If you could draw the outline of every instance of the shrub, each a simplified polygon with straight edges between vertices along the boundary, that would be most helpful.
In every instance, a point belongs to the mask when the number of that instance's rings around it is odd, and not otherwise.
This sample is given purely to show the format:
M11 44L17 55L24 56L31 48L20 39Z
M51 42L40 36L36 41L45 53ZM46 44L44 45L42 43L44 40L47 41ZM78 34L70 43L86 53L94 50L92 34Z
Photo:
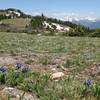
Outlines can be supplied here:
M91 35L89 36L94 37L100 37L100 32L94 32L89 34Z
M100 99L100 84L96 84L94 87L94 96L98 96L96 97L99 98L98 100Z

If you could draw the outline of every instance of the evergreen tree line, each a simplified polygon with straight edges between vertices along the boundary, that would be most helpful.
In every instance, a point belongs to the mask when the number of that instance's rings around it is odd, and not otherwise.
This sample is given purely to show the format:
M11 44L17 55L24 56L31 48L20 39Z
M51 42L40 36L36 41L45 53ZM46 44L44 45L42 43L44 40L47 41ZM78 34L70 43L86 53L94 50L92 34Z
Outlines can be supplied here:
M33 28L34 29L38 30L43 28L43 21L47 21L49 23L54 23L61 24L62 25L71 27L73 30L70 31L63 34L63 35L70 36L83 36L96 37L100 37L100 29L93 29L95 30L89 29L89 28L79 24L79 25L66 21L62 21L57 19L49 18L46 17L42 14L41 16L37 16L33 17L31 21L31 25ZM53 33L53 30L50 31Z

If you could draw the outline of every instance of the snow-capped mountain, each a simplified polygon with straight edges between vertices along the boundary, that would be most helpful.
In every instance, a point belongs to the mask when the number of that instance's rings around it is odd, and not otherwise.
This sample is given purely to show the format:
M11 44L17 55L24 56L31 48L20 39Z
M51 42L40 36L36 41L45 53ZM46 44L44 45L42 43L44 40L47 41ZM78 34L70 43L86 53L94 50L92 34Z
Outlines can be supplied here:
M99 28L100 28L100 19L99 18L89 17L83 17L85 18L79 17L71 17L67 16L66 19L66 21L69 21L76 24L81 24L92 29Z

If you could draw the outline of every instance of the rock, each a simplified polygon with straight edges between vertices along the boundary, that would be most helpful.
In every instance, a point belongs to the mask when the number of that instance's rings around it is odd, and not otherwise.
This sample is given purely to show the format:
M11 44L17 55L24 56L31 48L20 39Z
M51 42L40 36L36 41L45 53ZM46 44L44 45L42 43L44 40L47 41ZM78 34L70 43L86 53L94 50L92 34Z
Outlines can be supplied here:
M34 100L33 96L27 93L25 93L23 100Z
M6 94L4 94L1 90L0 93L0 100L8 100L8 98Z
M96 64L95 62L92 66L92 68L90 70L92 76L97 75L99 75L100 73L100 64Z
M34 100L33 96L30 94L29 93L25 93L24 91L21 90L19 90L15 88L12 88L12 87L6 87L1 91L3 97L2 98L7 98L9 96L10 97L10 100L20 100L20 97L22 97L23 98L23 100ZM1 97L1 95L0 96ZM4 100L4 99L3 100ZM6 99L5 99L6 100Z
M51 79L57 80L64 76L64 73L62 72L56 72L51 75Z
M53 71L57 71L56 68L52 68L51 70Z
M37 36L41 36L43 34L37 34Z

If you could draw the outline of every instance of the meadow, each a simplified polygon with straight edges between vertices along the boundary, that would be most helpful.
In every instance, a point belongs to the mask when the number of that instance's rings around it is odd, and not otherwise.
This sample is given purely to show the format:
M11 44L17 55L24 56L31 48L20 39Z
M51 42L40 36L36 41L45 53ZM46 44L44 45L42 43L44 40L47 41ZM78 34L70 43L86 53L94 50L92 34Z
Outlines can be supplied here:
M31 19L27 18L16 18L14 19L4 19L1 21L5 24L9 24L16 27L21 28L25 28L27 24L28 26L29 24Z
M37 99L34 100L88 100L99 100L100 98L100 80L99 82L100 76L100 72L96 73L97 74L90 75L86 70L91 71L88 69L90 69L96 65L99 69L100 65L100 38L82 37L76 37L56 36L41 36L23 33L22 33L0 32L0 56L3 57L11 56L12 57L18 56L22 57L22 55L30 55L27 60L27 62L25 59L24 63L28 65L26 66L21 64L9 65L9 67L6 66L8 70L3 70L6 68L4 67L0 67L0 86L8 86L15 87L19 89L26 91L24 92L29 92L33 94L33 96L36 95ZM66 75L57 81L54 80L50 77L53 72L52 70L53 68L64 73ZM44 72L45 71L35 71L34 69L34 65L41 65L41 68L49 68L49 70ZM33 56L31 55L35 55L35 57ZM35 59L33 62L33 58Z

